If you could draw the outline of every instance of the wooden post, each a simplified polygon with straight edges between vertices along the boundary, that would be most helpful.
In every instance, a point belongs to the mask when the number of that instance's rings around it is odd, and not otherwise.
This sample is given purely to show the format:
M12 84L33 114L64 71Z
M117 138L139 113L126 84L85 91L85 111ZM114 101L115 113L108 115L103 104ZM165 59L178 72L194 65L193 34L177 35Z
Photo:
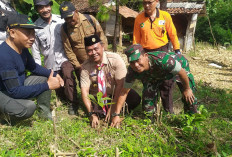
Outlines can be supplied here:
M119 25L119 46L122 47L122 41L123 37L122 33L123 35L122 24L122 18L120 15L120 19L119 22L120 20Z
M114 33L113 46L113 52L117 52L117 34L119 26L118 27L119 23L119 0L116 0L116 12L115 27Z
M209 25L211 33L212 36L214 41L214 45L215 45L220 55L220 51L215 37L214 38L213 30L212 29L210 20L208 14L206 14L206 16L208 20Z

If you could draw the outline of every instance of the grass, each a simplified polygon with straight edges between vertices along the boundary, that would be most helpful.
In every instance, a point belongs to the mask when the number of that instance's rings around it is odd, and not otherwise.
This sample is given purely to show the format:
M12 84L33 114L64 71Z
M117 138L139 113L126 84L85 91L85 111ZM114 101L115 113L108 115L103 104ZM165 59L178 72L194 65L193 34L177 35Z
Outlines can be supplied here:
M164 113L162 119L162 124L158 126L155 122L153 125L148 118L141 117L142 113L139 106L136 112L125 116L122 124L119 129L109 127L105 122L101 122L101 127L96 129L92 129L89 124L89 120L84 113L77 116L68 116L66 106L59 106L56 110L56 136L54 132L54 124L50 121L44 121L39 119L36 114L31 118L12 127L4 125L0 125L0 156L54 156L57 152L75 153L79 156L115 156L116 149L119 149L120 156L220 156L227 156L232 155L232 113L231 109L232 99L231 91L226 91L218 89L214 89L199 81L197 97L201 105L204 105L208 112L203 116L199 122L195 116L195 122L190 120L193 116L188 117L184 114L172 115ZM179 96L174 95L175 99ZM83 111L80 109L80 113ZM190 129L192 126L193 130Z
M213 88L208 84L201 81L197 83L198 90L196 94L201 108L201 114L189 115L182 113L175 115L168 114L163 111L161 124L153 123L145 116L141 110L141 106L137 107L133 113L127 114L124 118L120 128L110 128L107 123L101 121L100 127L96 129L90 128L89 120L85 113L83 102L78 116L69 116L67 113L67 107L64 105L59 106L55 109L56 113L56 122L42 120L35 114L31 118L20 123L14 126L0 125L0 157L31 156L56 156L61 153L74 153L80 156L117 156L117 155L125 157L137 156L141 157L176 156L185 156L189 157L196 156L218 156L227 157L232 156L232 91ZM178 99L182 97L177 88L175 88L174 95L175 106L180 106L182 102ZM137 92L141 94L141 82L136 82L133 87ZM56 95L53 92L52 99L52 104L55 104ZM189 56L196 56L198 53L190 52ZM202 44L202 48L197 49L204 49L205 44ZM78 95L80 99L80 92Z

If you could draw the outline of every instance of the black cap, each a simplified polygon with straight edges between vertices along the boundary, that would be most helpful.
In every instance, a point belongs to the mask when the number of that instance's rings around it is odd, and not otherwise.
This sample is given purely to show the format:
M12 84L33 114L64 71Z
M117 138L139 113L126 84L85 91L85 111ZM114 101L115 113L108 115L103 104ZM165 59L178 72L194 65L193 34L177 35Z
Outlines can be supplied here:
M85 46L91 46L101 41L99 37L100 36L94 35L92 35L84 38L84 42Z
M50 4L52 6L53 5L53 1L49 0L33 0L35 6L38 5L43 5L41 6L46 5Z
M59 11L60 9L61 18L63 18L72 17L74 13L74 12L76 9L74 5L70 2L66 1L64 1L60 6Z
M14 14L16 15L11 15L8 17L7 26L10 28L26 28L39 29L43 29L43 27L38 26L33 23L31 19L31 18L26 15L22 14Z

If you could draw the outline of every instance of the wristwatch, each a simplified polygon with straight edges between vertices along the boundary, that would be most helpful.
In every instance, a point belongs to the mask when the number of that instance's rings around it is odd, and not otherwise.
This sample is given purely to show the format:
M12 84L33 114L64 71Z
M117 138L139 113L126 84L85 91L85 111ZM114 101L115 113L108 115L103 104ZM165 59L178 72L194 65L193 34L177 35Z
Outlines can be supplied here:
M118 114L115 112L111 114L111 118L112 117L120 116L120 113Z
M175 51L176 54L181 54L180 49L178 49L176 50Z
M97 114L94 112L89 112L88 115L90 118L93 114Z

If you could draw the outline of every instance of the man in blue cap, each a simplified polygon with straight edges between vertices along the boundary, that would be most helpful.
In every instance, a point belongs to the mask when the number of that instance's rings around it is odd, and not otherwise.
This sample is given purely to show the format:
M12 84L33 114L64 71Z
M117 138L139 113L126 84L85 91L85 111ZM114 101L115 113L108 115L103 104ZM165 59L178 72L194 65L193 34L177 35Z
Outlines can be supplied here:
M8 37L0 46L1 51L0 56L0 110L3 114L7 120L14 121L19 120L26 119L32 116L36 108L35 103L30 99L35 97L37 98L37 102L41 116L48 119L52 119L50 108L51 89L56 89L61 87L64 83L62 79L58 74L55 76L54 72L42 67L36 63L30 54L28 50L34 42L35 38L35 33L34 29L39 29L43 28L34 24L30 18L26 15L19 14L13 16L8 19L7 27ZM29 70L33 75L27 76L25 70Z
M76 114L78 106L76 86L72 84L71 79L75 78L72 72L73 68L71 63L68 60L65 54L63 43L61 37L61 28L64 21L59 15L51 14L52 10L53 0L33 0L35 8L39 15L39 18L35 22L36 25L44 27L41 29L36 29L36 37L35 42L32 47L32 53L36 63L42 65L41 57L41 53L44 57L44 66L49 69L51 69L60 75L64 80L65 86L56 90L56 94L59 99L63 100L67 103L68 109L68 114L72 115Z

